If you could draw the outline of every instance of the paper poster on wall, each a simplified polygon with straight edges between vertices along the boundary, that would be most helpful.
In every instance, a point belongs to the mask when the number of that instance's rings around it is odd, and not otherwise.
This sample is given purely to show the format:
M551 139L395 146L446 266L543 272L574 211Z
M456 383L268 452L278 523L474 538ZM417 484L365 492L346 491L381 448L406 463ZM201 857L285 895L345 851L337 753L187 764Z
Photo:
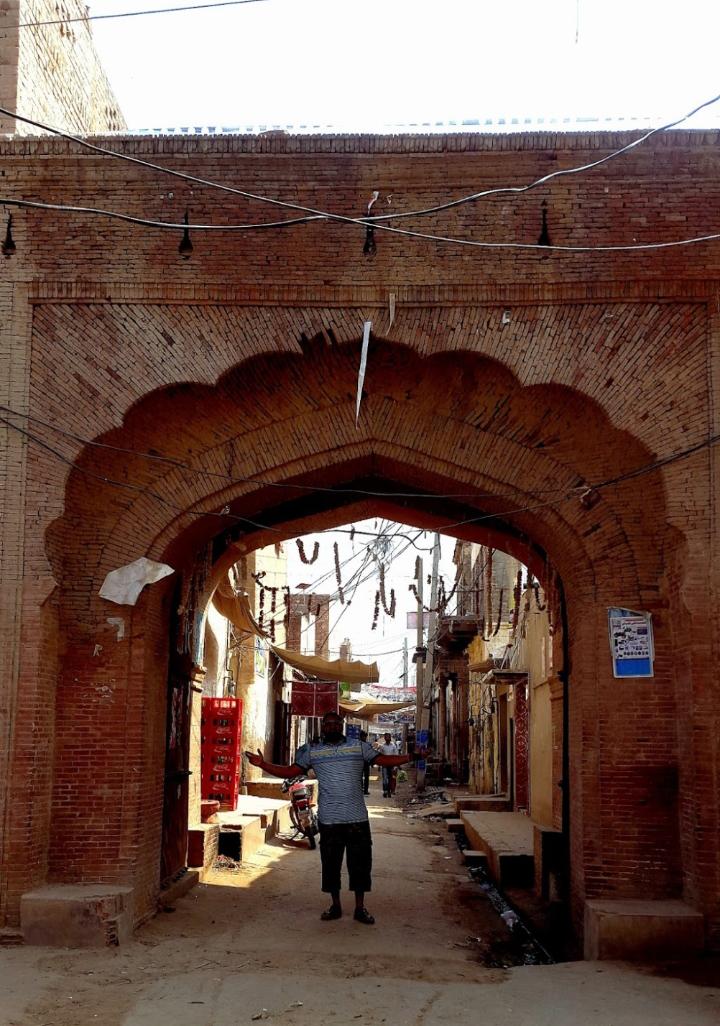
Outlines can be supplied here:
M653 677L654 646L651 614L612 606L608 611L609 640L615 678L642 677Z

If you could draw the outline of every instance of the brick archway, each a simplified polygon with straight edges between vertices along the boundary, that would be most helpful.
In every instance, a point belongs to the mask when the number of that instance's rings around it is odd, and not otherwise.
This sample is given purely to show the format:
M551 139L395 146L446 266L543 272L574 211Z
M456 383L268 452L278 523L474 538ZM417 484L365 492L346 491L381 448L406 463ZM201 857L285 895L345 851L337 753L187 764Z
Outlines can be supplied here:
M59 662L53 816L47 860L52 879L132 881L139 917L152 907L156 892L167 638L171 584L153 586L133 610L123 609L123 639L107 619L119 612L96 595L106 572L144 553L181 569L199 547L214 538L220 569L242 550L372 513L482 539L516 553L542 577L551 566L564 580L570 624L572 691L570 732L572 885L576 922L587 897L637 895L637 865L646 865L642 894L654 898L679 896L682 889L677 780L673 768L675 693L670 609L678 597L666 573L680 555L682 539L669 521L662 481L645 478L642 491L610 488L589 511L571 489L644 464L651 456L636 437L612 425L603 410L576 389L552 383L525 386L500 362L462 351L423 357L398 343L373 342L360 423L354 417L359 345L330 345L319 336L304 343L300 353L257 357L230 370L215 386L185 384L151 393L128 412L123 425L98 440L117 449L85 448L67 484L64 513L47 532L47 550L58 585L58 613L63 652ZM619 708L606 651L605 607L610 604L652 607L657 622L657 701ZM621 795L632 762L634 785L646 796L641 828L636 809L630 822ZM129 450L170 454L181 466L133 456ZM93 811L77 832L78 803L91 800ZM633 757L649 730L654 741L640 762ZM92 792L82 766L92 766Z

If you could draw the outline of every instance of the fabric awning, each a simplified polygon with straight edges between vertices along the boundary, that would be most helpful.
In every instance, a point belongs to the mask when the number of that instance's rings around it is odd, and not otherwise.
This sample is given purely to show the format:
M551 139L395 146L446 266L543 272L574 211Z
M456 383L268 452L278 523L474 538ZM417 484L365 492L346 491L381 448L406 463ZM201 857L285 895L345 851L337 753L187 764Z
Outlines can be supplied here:
M354 700L341 699L339 703L340 710L346 715L350 715L365 719L370 719L379 714L398 711L399 710L413 707L415 703L401 702L352 701Z
M259 626L252 613L248 596L243 594L236 594L226 577L217 587L212 600L214 606L218 612L242 632L254 635L261 638L267 638L269 633Z
M278 658L290 666L306 675L318 678L322 680L331 680L350 683L376 683L380 680L377 663L367 664L360 661L326 660L316 656L303 655L271 644L270 648Z

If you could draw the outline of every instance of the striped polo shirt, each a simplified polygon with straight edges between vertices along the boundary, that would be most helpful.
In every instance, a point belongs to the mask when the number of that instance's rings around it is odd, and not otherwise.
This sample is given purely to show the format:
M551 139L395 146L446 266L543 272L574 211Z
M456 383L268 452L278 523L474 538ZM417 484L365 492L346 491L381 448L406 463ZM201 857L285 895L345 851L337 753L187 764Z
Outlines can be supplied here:
M306 771L313 769L318 780L319 790L319 805L318 816L320 823L326 825L367 821L368 814L363 795L362 772L364 764L374 762L379 753L366 741L345 738L339 743L305 744L296 751L294 763Z

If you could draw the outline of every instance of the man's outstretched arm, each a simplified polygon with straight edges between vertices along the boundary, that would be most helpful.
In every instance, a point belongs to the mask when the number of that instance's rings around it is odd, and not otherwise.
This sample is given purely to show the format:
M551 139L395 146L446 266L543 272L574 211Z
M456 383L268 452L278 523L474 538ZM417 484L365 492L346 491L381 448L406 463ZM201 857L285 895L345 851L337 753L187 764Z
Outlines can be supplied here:
M270 763L265 761L259 749L256 755L246 750L245 754L250 764L273 776L284 778L291 778L297 776L306 774L307 770L295 763L287 765L282 765Z

